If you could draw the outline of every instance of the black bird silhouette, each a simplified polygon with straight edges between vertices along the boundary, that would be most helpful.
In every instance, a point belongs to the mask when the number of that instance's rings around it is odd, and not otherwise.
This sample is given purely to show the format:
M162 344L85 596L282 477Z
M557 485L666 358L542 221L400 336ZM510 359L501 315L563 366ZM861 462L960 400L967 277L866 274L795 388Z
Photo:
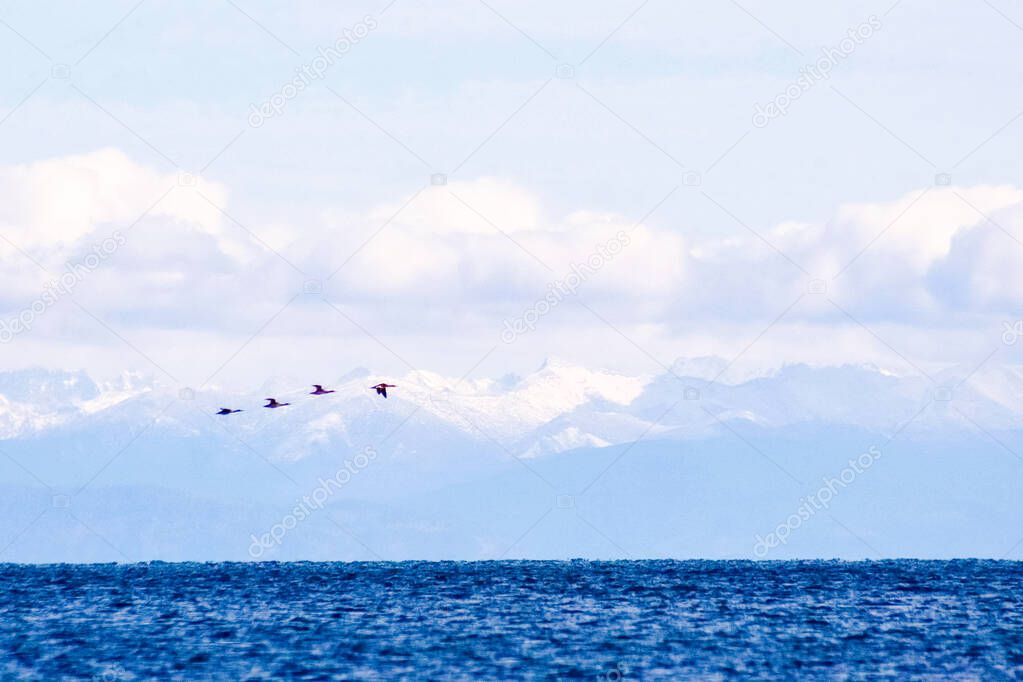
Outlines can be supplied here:
M280 403L274 398L266 398L268 404L263 406L263 407L272 409L290 405L290 403Z
M323 395L333 393L336 391L332 390L324 390L322 386L313 384L315 390L309 394L312 395Z
M385 398L387 398L387 388L392 388L397 386L384 383L382 383L369 388L375 389L378 395L381 395Z
M220 415L227 415L241 412L244 410L238 409L222 408L215 414Z

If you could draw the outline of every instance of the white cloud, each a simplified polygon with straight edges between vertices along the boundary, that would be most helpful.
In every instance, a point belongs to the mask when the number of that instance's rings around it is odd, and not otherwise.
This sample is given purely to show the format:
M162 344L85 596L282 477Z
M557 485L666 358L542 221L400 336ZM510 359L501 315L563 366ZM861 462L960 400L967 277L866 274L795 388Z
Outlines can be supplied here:
M92 153L55 158L31 163L0 167L0 227L8 237L24 248L67 249L105 224L129 225L139 218L170 189L178 185L177 174L164 174L134 161L117 149L104 149ZM212 235L220 232L223 220L218 211L194 192L173 192L150 210L150 217L162 217L192 223ZM198 188L215 203L222 205L227 201L226 190L217 183L201 182Z
M638 227L633 217L585 209L554 215L536 195L504 179L484 178L430 187L363 212L337 210L313 225L247 219L244 229L224 217L202 194L232 214L245 214L244 207L230 205L228 189L212 182L196 188L177 186L178 178L141 165L112 149L0 169L0 195L7 199L0 211L5 233L34 255L70 258L81 245L128 227L169 188L174 188L132 232L126 246L94 273L79 293L90 308L125 329L174 330L234 337L250 334L301 290L307 277L324 277L341 263L349 261L326 286L330 299L358 308L361 322L379 335L426 339L441 329L483 340L497 338L504 320L521 314L595 256L597 262L578 285L579 296L636 338L657 339L668 346L695 339L706 351L752 337L806 290L813 277L828 280L828 296L865 323L901 327L918 336L949 325L949 316L965 314L989 328L1023 302L1023 247L1004 232L1023 234L1023 191L1009 186L953 187L914 192L887 202L841 206L826 223L785 222L756 236L696 238L688 225L665 225L655 215ZM841 331L851 324L824 297L808 294L779 327L778 338L800 339L807 325L842 335L843 342L806 352L807 359L847 360L857 344ZM532 344L566 331L583 338L602 324L581 308L565 304L546 315ZM310 340L328 332L316 300L302 298L287 332ZM1 266L9 280L25 276L25 259L10 252ZM599 255L604 244L625 234L629 243L619 253ZM6 295L9 306L33 292L34 283ZM48 338L75 348L72 338ZM674 347L669 357L687 354L684 348ZM60 334L60 326L38 333Z
M952 238L948 256L936 263L928 274L928 287L954 309L977 312L1008 313L1018 311L1023 302L1023 202L1006 207L986 212L989 217L967 230L962 230Z

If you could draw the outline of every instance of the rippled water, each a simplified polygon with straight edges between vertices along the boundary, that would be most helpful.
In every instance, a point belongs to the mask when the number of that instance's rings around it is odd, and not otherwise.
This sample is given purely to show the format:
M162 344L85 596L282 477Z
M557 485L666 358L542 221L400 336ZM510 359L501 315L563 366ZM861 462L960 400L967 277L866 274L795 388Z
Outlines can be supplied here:
M1023 675L1023 563L982 561L842 563L838 562L579 562L546 562L298 564L166 564L79 566L0 566L0 678L67 678L108 680L160 679L523 679L578 678L597 679L861 678L886 675L899 679L1001 679Z

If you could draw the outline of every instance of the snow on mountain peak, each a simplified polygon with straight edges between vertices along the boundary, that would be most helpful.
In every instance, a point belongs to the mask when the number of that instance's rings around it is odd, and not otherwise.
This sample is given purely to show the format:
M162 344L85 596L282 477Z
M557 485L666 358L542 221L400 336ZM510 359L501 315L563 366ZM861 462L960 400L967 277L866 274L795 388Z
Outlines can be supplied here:
M603 370L593 370L554 359L549 357L537 371L523 380L512 392L523 398L536 400L560 407L562 411L567 411L595 397L621 405L629 405L640 395L649 379L641 377L632 377Z
M276 457L299 460L314 454L365 447L394 432L393 445L413 453L464 447L471 451L497 444L517 456L537 456L583 447L602 447L646 438L699 439L724 428L720 422L737 421L768 429L786 429L802 424L859 428L889 434L912 416L915 429L964 429L963 417L945 403L926 409L935 399L935 386L925 376L900 376L866 365L831 367L792 365L740 383L709 382L726 364L719 357L675 361L672 371L653 376L630 376L603 369L591 369L551 358L526 377L457 379L422 370L399 377L384 377L360 369L344 376L348 380L327 386L336 392L326 396L309 398L310 387L295 379L270 378L257 392L242 393L209 388L155 420L163 408L177 397L177 387L161 386L141 375L126 375L118 381L97 385L84 372L0 372L0 439L11 440L53 430L71 430L76 436L101 438L112 426L136 429L145 424L176 436L201 439L196 447L221 447L211 433L223 436L210 421L212 412L225 404L245 411L217 423ZM940 386L957 386L952 399L977 423L993 429L1023 427L1023 373L1019 368L990 364L958 386L968 371L958 367L934 375ZM379 379L398 384L385 401L368 388ZM293 405L283 410L261 410L262 398L272 395ZM692 398L685 390L696 387Z

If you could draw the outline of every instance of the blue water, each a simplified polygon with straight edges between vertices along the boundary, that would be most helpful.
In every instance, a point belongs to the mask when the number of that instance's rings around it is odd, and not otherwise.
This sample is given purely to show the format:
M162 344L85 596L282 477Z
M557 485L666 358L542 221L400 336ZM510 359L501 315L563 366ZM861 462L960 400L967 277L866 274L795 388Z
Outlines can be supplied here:
M1023 675L1023 563L984 561L924 562L578 562L550 562L291 564L164 564L69 566L0 566L0 679L93 679L107 681L149 679L602 679L832 679L836 678L1003 679Z

